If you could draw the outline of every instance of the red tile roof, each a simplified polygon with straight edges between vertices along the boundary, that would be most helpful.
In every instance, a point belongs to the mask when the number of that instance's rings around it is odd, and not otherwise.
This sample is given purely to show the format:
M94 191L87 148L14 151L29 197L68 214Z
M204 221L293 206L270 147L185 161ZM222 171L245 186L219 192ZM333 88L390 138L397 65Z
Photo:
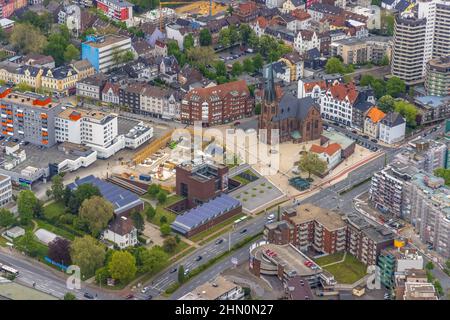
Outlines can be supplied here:
M265 28L266 28L269 23L265 17L260 17L262 16L258 17L256 23L260 26L258 27Z
M340 83L333 85L329 90L334 99L341 101L344 101L347 97L349 101L353 104L358 96L358 92L354 84L355 83Z
M341 146L337 143L332 143L325 147L313 144L310 149L310 152L321 154L321 153L325 153L329 155L330 156L334 155L337 152L341 150Z
M246 95L250 95L247 85L245 80L241 80L237 81L231 82L215 86L206 88L196 88L191 90L186 94L185 99L190 100L195 96L199 96L201 100L206 101L204 100L209 100L214 97L218 97L222 99L227 95L235 91L236 91L238 95L242 95L244 92Z
M297 19L297 20L302 21L307 20L311 18L311 15L304 10L300 9L296 9L291 12L291 15Z

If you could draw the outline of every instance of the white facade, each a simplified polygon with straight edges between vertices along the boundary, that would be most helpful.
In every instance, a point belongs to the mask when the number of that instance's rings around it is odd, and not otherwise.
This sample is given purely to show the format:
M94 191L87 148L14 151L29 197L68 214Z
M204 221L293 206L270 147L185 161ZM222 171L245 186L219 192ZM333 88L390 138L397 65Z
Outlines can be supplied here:
M67 141L73 143L79 144L94 145L101 147L108 147L118 135L118 125L117 116L113 114L103 114L99 112L88 112L72 109L67 109L55 118L55 134L57 142L63 142ZM66 115L72 111L79 114L79 117L71 117Z
M166 28L166 35L167 39L171 39L177 41L180 50L183 50L183 46L184 40L185 35L180 32L180 26L175 24L171 24L173 25L167 25Z
M11 177L4 175L0 175L0 207L5 205L6 204L11 200L12 196L12 190Z
M126 232L122 234L111 230L113 228L107 228L103 233L103 238L116 244L120 249L124 249L135 245L138 243L137 234L137 229L133 227L130 232ZM121 216L123 217L117 218L120 219L126 219L128 218Z
M92 151L91 153L85 156L81 156L76 159L66 159L62 161L58 164L58 170L59 172L70 171L74 171L82 167L87 167L89 166L97 160L97 153L96 151Z
M380 29L381 27L381 11L379 7L377 6L372 5L368 7L356 6L351 9L354 13L362 15L367 17L368 19L366 23L367 27L367 29L371 30L374 29Z
M173 94L169 96L157 94L151 94L151 90L147 95L145 90L140 99L140 108L141 112L145 113L150 114L155 117L167 119L180 119L180 106L178 102L175 98Z
M139 125L131 129L130 132L125 135L125 147L132 149L136 149L137 148L149 140L153 137L153 127L147 127L142 124L144 123L140 123Z
M379 139L383 142L389 144L391 144L402 141L404 139L405 135L406 126L406 122L404 122L396 126L391 127L386 125L382 123L380 123L379 132Z
M281 8L285 0L266 0L265 3L266 7L270 8L268 9L277 8Z
M102 45L98 46L98 71L104 73L108 71L112 68L117 66L114 59L115 53L121 53L132 50L131 42L131 38L127 37L121 37L116 39L118 41L111 41L111 43L106 45ZM111 35L107 37L112 37Z
M102 101L106 103L119 104L119 95L114 92L114 91L111 87L107 90L102 92Z
M303 54L307 51L311 49L316 48L320 51L320 41L315 31L313 34L310 39L301 33L309 32L308 33L311 31L299 31L297 35L294 40L294 48L299 54Z
M321 112L322 118L325 119L342 123L348 126L350 126L352 122L352 105L347 96L343 100L339 100L334 98L330 91L328 91L320 97L319 101Z

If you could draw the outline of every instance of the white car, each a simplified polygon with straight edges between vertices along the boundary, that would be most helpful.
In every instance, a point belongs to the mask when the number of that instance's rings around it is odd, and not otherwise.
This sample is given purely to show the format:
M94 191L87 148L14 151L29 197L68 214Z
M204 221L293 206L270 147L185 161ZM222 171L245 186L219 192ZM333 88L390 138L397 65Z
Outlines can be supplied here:
M267 220L274 220L275 219L275 215L273 214L269 214L271 215L267 216Z

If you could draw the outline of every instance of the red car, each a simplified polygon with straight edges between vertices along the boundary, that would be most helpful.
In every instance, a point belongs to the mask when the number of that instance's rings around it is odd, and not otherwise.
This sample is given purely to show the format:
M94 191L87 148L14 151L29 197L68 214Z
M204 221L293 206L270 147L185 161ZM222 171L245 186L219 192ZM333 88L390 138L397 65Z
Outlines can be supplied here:
M134 298L134 295L132 294L127 294L129 295L125 296L125 299L130 300Z

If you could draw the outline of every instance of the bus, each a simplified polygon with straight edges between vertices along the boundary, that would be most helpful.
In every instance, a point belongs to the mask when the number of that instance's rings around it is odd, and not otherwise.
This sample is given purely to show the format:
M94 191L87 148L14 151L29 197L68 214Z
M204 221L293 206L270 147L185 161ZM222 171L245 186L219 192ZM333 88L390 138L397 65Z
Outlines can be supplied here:
M17 277L19 275L19 271L13 268L6 265L4 265L0 264L0 270L8 274L9 274L13 275Z

